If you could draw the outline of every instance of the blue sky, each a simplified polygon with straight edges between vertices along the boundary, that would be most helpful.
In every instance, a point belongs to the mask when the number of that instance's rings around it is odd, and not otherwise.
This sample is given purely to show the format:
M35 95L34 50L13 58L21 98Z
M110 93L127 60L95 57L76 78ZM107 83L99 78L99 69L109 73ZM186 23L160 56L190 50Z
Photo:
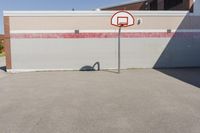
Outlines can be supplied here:
M70 10L73 8L75 8L77 10L90 10L95 9L99 7L103 7L109 5L116 4L129 0L0 0L0 33L4 32L3 31L3 11L6 10Z

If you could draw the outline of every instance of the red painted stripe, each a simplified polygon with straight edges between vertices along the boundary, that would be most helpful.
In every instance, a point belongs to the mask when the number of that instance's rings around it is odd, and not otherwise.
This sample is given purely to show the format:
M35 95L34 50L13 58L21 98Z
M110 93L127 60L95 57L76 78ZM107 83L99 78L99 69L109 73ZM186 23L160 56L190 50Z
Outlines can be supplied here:
M22 33L24 34L18 33L20 34L16 33L18 34L11 34L11 38L21 39L28 38L76 38L74 39L83 38L116 38L118 37L118 33L81 33L77 34L73 33ZM195 32L186 32L172 33L154 32L147 32L143 33L137 32L139 33L122 33L121 36L123 38L170 38L174 36L179 37L189 37L196 36L200 37L200 31L199 33Z

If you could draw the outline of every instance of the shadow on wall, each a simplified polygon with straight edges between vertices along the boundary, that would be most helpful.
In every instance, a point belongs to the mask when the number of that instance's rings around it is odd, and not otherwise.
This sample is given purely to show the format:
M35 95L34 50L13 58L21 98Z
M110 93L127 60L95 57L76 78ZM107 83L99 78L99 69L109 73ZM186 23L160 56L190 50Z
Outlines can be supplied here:
M154 67L157 70L163 73L173 77L190 84L200 88L200 69L197 69L197 67L200 67L200 33L196 32L192 32L188 33L182 31L180 32L181 29L187 29L191 28L195 29L195 25L194 20L195 18L193 16L188 16L188 13L184 18L182 22L180 24L177 31L173 34L172 32L167 34L172 34L172 38L169 42L167 46L157 61ZM175 68L177 69L168 69L165 68ZM164 68L166 69L158 69L160 68ZM200 20L195 20L200 22ZM183 69L183 68L187 68L188 69ZM193 17L194 19L190 18Z
M100 71L100 62L96 62L93 66L89 66L89 65L84 66L79 70L82 71L97 71L95 70ZM97 67L97 69L94 68Z
M6 66L0 66L0 70L1 70L6 72Z

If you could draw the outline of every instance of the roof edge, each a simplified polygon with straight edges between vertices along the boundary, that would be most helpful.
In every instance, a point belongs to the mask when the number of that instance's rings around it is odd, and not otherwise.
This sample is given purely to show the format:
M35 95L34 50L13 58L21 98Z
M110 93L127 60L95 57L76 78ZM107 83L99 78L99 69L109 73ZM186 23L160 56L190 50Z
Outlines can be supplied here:
M6 16L112 16L117 11L3 11L3 15ZM190 13L188 12L190 11L136 11L130 10L129 12L135 16L155 16L153 15L160 16L184 16Z
M98 9L102 10L103 9L116 7L123 6L131 4L134 4L144 2L149 0L136 0L134 1L124 2L120 4L115 4L114 6L114 4L109 6L97 8Z

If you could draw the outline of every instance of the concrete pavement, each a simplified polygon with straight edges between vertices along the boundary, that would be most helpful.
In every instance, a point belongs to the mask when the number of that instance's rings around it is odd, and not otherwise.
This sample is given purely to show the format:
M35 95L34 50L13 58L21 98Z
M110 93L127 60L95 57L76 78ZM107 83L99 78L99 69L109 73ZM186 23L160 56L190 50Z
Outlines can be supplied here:
M199 133L200 129L200 88L182 81L174 77L169 76L156 70L139 70L128 70L124 71L119 75L114 73L103 71L105 72L42 72L28 73L10 74L6 77L0 78L0 132L3 133Z

